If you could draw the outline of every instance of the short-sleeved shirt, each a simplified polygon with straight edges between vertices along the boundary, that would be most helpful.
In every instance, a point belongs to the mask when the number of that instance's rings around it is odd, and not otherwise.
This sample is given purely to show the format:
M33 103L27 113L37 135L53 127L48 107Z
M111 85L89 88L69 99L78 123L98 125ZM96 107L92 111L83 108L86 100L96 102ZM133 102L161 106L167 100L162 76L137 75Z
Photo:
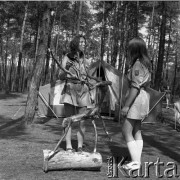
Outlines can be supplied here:
M130 71L128 75L128 78L130 81L131 86L135 88L139 89L147 84L151 81L151 74L147 68L138 60L137 60L134 64Z
M91 103L93 102L92 99L93 97L92 92L89 92L89 89L87 85L85 84L80 83L76 83L70 80L71 81L66 81L65 79L66 82L62 96L60 103L66 103L79 107L85 107L90 108L94 107L94 104ZM62 62L62 67L63 67L69 71L74 75L78 77L80 77L85 80L87 77L87 73L83 57L78 60L76 59L70 59L66 54ZM68 75L67 73L67 77L70 77L69 73Z
M142 119L148 114L149 110L149 105L150 97L143 87L144 87L149 83L151 79L151 75L148 69L138 60L137 60L131 69L128 75L128 79L130 80L131 87L137 88L139 91L139 92L133 103L130 108L127 115L127 118L132 119L140 120Z

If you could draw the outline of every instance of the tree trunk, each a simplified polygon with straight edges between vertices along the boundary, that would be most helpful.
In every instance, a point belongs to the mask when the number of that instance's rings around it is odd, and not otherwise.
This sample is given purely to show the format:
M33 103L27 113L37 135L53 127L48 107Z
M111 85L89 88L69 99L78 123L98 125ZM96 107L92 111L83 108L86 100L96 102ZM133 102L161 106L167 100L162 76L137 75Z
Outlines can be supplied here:
M56 81L56 65L55 61L52 61L51 66L50 79L51 88L55 83ZM53 22L54 18L52 19L51 20L51 27L53 27ZM50 52L48 52L49 57L50 59ZM51 41L51 37L49 37L50 39ZM51 45L49 44L48 44L49 46Z
M50 83L52 87L55 83L56 81L56 63L53 61L52 60L51 66L50 79Z
M26 74L27 64L28 59L26 58L25 57L24 62L22 74L21 76L22 76L21 90L21 92L24 92L25 90Z
M110 57L109 53L110 55L109 51L110 53L110 46L111 48L110 44L111 34L110 26L109 25L108 34L108 43L107 56L107 63L110 63L109 57Z
M150 43L152 32L153 27L152 29L153 25L154 14L155 0L153 3L153 7L152 12L150 24L150 31L148 37L148 49L150 47Z
M171 40L171 35L170 37L171 31L171 18L170 16L170 20L169 31L169 38L168 36L169 40L168 38L168 44L166 58L166 81L168 81L168 65L169 59L168 61L169 55L170 46Z
M158 47L157 48L156 50L155 47L155 38L153 34L153 37L152 50L152 56L151 60L152 68L151 79L152 77L151 85L154 86L154 80L155 68L156 70L155 66L156 62L155 64L154 60L156 56Z
M176 85L177 71L177 67L178 53L177 51L178 47L178 43L177 45L178 39L178 32L176 35L176 46L175 59L174 72L174 76L172 89L172 93L173 97L172 96L173 99L171 100L174 100L175 90Z
M5 87L5 93L8 94L9 94L8 78L8 64L7 66L8 62L7 64L8 60L8 46L9 40L9 36L7 33L6 40L5 53L5 57L4 61L5 59L4 66L4 73ZM7 30L9 30L9 23L10 19L8 19L7 22Z
M43 85L46 84L46 81L49 69L50 52L49 50L51 47L51 32L49 32L48 39L47 50L46 65L45 64L44 78ZM55 64L56 63L52 62L53 66L52 70L53 69L51 72L53 74L50 74L54 77L50 80L52 81L55 81ZM51 17L50 22L50 26L49 30L51 31L52 30L55 17L54 15L52 16Z
M80 30L81 19L82 9L82 5L83 1L79 1L78 3L79 7L79 11L78 16L77 26L76 35L78 35Z
M26 4L25 7L25 11L24 16L23 23L21 31L21 35L20 46L19 57L17 70L16 81L16 91L20 91L21 88L18 87L20 87L21 77L20 79L21 69L22 54L23 46L23 41L24 35L25 25L27 17L28 4Z
M9 75L10 73L9 82L9 86L10 92L12 89L12 76L13 78L12 74L14 69L14 61L15 57L14 59L15 56L14 49L12 53L11 62L10 72Z
M61 50L60 54L58 51L59 43L60 33L61 27L61 23L62 13L60 16L59 27L58 36L57 34L55 49L55 55L58 56L59 56L59 61L61 62L62 61L62 57L64 53L64 49L65 47L62 49ZM60 70L59 68L56 72L56 76L58 74L59 76L59 70Z
M138 14L139 8L139 1L135 2L131 1L133 2L130 2L130 4L132 8L130 10L133 12L129 12L130 16L130 22L129 26L130 24L129 39L131 39L138 36L138 16L139 12Z
M114 26L113 35L113 41L114 47L113 45L112 59L111 64L114 68L117 60L118 51L119 47L118 45L119 41L119 6L120 2L116 1L115 14L114 12L115 16Z
M50 53L48 50L50 47L51 39L51 35L49 35L48 39L47 52L46 61L44 74L43 83L41 84L45 85L46 84L47 76L49 71L49 67Z
M74 20L73 18L74 22L77 22L78 17L77 13L78 9L77 11L78 7L78 1L74 1L74 8L73 8ZM73 23L72 30L72 35L71 33L72 37L76 34L77 27L76 23ZM67 34L66 35L67 37Z
M26 63L25 74L24 83L23 92L27 90L28 86L28 81L29 81L28 77L28 73L30 72L28 72L30 64L30 62L29 64L30 60L31 59L27 58Z
M135 14L133 22L134 22L133 25L133 35L132 33L133 38L136 37L138 37L138 22L139 18L138 20L139 16L139 1L137 1L135 7Z
M4 75L5 74L4 71L4 64L3 49L3 43L2 34L0 34L0 51L1 55L0 53L1 60L0 67L0 80L1 86L0 87L1 89L0 90L4 90L4 86L5 82Z
M158 59L157 68L155 76L155 89L158 90L159 90L162 79L163 62L164 56L165 39L166 31L166 8L167 10L166 6L166 2L164 1L162 1L162 20L160 30L160 37L159 50Z
M124 7L123 3L125 2L120 2L122 3L121 7L122 5L122 10L121 15L122 13L121 20L121 24L120 39L120 44L119 59L119 63L118 70L121 70L123 59L123 55L124 49L123 50L124 45L123 47L124 43L124 41L125 37L124 39L125 31L125 23L127 14L126 13L126 7Z
M124 34L122 34L123 38L123 41L121 42L122 44L121 43L122 55L120 60L119 58L119 64L121 64L121 66L119 66L119 70L120 68L122 73L123 71L123 65L126 66L124 65L126 58L126 49L127 45L128 33L128 23L127 18L128 14L127 9L128 11L127 7L128 9L128 3L126 3L125 8L125 12L123 24L123 30Z
M104 51L105 36L105 26L106 24L105 19L106 21L105 12L105 0L103 3L103 12L102 27L101 42L100 57L101 61L103 61Z
M152 79L151 83L152 87L155 87L155 74L157 70L158 54L159 47L160 43L159 45L158 42L157 43L157 47L155 48L154 49L155 45L156 38L157 40L158 41L160 38L160 29L161 25L158 25L157 29L157 33L154 27L153 29L155 30L153 30L154 42L153 47L152 58L152 62L153 66L152 67L152 71L151 75ZM160 16L158 21L160 22L161 21L160 18Z
M19 86L20 92L23 92L24 81L25 75L25 58L23 63L22 61L22 67L20 68L22 68L21 72L20 85Z
M27 100L27 104L25 112L25 120L27 124L29 124L33 123L33 119L35 114L35 110L37 105L38 92L40 84L42 73L43 75L43 69L46 56L49 33L52 31L48 28L50 28L51 18L51 14L52 4L55 8L56 4L56 2L52 2L48 1L50 2L43 2L44 4L44 10L43 12L41 7L41 9L42 15L41 13L40 20L40 36L38 48L37 52L36 61L35 65L33 69L33 73L31 81L30 86L29 92Z

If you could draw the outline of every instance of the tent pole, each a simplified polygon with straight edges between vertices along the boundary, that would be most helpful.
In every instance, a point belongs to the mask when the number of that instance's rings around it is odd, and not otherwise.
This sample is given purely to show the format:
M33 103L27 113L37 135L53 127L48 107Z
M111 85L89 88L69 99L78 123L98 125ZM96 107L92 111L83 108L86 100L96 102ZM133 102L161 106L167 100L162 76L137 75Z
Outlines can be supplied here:
M120 80L119 83L120 92L120 96L119 100L120 98L119 107L119 116L118 114L119 121L119 125L121 123L121 119L120 116L121 118L121 113L122 99L122 95L124 83L124 78L125 70L126 58L125 58L123 63L122 76L121 83L121 87L120 84Z
M39 93L38 93L40 97L42 100L51 111L55 116L58 120L59 119L55 112L54 111L49 105L45 98L44 97L41 93L40 91Z

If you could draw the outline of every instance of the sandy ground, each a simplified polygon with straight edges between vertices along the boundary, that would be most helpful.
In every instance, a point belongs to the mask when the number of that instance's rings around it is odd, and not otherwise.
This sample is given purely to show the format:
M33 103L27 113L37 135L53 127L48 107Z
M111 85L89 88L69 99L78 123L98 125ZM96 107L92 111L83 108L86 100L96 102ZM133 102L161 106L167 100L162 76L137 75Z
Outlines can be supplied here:
M25 127L22 117L24 113L27 94L15 94L5 95L1 93L0 96L0 180L60 180L58 179L66 180L89 180L94 179L101 180L108 179L107 174L108 170L107 159L111 156L117 157L128 156L126 145L121 134L121 125L111 119L107 118L104 119L108 130L114 141L109 142L106 135L103 130L101 121L96 121L98 133L98 142L97 151L101 153L103 160L103 164L100 171L82 171L78 170L50 171L48 173L44 173L43 168L43 149L48 149L53 150L61 136L62 130L61 123L63 119L47 118L35 118L35 124L30 127ZM165 164L160 166L160 173L164 177L160 179L167 179L164 174L170 167L169 175L173 175L173 177L168 179L180 179L180 177L175 177L175 174L180 174L180 132L174 129L173 114L171 110L163 110L164 123L158 122L155 124L143 124L143 131L144 147L142 157L142 169L145 174L145 165L149 162L156 162L158 158ZM91 121L87 121L87 131L85 139L86 148L91 152L94 146L94 130ZM149 177L126 178L119 172L117 178L111 178L114 179L158 179L158 175L154 166L149 167ZM72 143L75 148L77 147L76 134L76 124L73 129ZM66 147L64 142L61 145L62 148Z

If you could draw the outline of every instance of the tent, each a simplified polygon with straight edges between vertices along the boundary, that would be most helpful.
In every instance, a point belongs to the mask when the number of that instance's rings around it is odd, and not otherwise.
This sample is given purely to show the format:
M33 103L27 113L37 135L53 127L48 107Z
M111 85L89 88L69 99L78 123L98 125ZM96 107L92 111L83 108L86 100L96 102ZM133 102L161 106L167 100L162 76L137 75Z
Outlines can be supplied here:
M100 76L102 80L107 80L112 82L112 86L109 86L109 90L104 100L103 106L101 112L101 113L114 112L115 110L115 104L118 103L119 99L120 89L119 90L120 73L119 71L107 63L103 61L103 62L98 61L96 62L91 64L89 68L89 73L94 76ZM43 97L47 103L53 110L57 115L59 117L64 117L65 115L63 104L60 104L61 93L63 89L65 83L59 80L53 85L49 84L48 84L44 86L40 86L39 92L41 96L38 97L38 115L41 116L52 116L53 114L51 110L47 106L42 98ZM124 89L123 93L125 94L126 91ZM125 86L127 86L127 84L125 81ZM126 81L126 80L127 79L123 80ZM126 89L128 88L123 88Z
M89 73L93 76L99 77L103 80L111 81L112 85L108 87L108 92L104 100L103 106L101 109L101 113L113 112L117 112L118 115L119 111L119 107L117 108L116 104L120 104L119 95L121 90L120 86L122 82L122 76L120 72L116 69L107 63L105 62L98 61L96 62L91 64L89 68ZM40 87L39 92L41 94L41 98L39 95L38 102L38 114L41 116L52 116L53 114L50 108L44 103L47 102L47 104L51 107L58 117L64 117L65 115L64 108L63 104L60 104L61 97L61 93L65 84L61 81L59 80L53 85L48 84ZM146 89L149 93L151 98L150 99L150 109L153 108L153 109L150 114L144 121L145 122L153 122L156 120L156 116L160 113L162 108L161 105L160 101L165 94L166 93L159 92L150 88ZM123 82L122 99L121 104L123 107L125 100L125 98L128 92L129 85L126 77L123 78ZM42 97L46 100L44 101ZM95 93L93 94L97 94L99 93Z
M62 104L60 104L61 93L63 89L65 83L59 80L54 84L47 84L43 86L40 86L39 90L38 103L38 115L42 117L49 116L54 116L53 112L50 110L52 109L58 117L64 117L65 115L64 109L64 105ZM49 105L51 108L51 109L48 107Z
M107 63L103 61L97 61L90 66L89 70L90 74L97 77L101 77L102 80L111 81L113 85L109 86L108 87L109 92L108 90L107 96L104 101L105 102L109 101L108 104L110 107L108 108L112 111L115 111L115 105L118 104L119 104L119 95L121 90L119 84L121 85L122 81L122 76L119 70L115 69L114 67ZM127 92L128 86L128 82L126 78L126 76L123 80L123 97L125 97ZM123 98L122 101L123 101L122 104L123 105L125 98Z

